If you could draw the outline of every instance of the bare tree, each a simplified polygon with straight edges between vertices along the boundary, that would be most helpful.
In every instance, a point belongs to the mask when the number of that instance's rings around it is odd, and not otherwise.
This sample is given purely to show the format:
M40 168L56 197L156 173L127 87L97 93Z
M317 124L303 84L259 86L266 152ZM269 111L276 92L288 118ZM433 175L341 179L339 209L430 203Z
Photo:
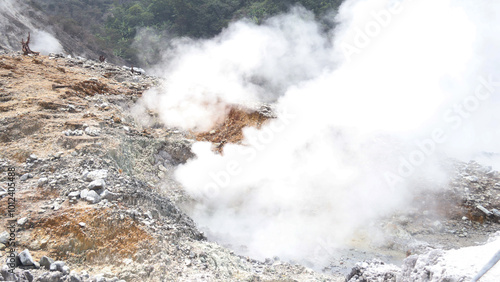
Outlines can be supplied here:
M25 56L26 55L30 54L39 55L39 52L35 52L31 50L29 46L30 40L30 33L28 33L27 41L25 42L23 38L21 42L22 44L22 50Z

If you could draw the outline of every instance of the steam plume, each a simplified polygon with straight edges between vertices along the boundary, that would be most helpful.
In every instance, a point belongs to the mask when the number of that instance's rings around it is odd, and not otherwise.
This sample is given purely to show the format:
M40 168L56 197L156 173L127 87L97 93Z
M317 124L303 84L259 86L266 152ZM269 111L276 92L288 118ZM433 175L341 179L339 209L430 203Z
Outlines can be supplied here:
M59 41L51 34L49 32L41 30L36 30L32 36L33 40L31 45L32 49L37 51L44 55L48 55L50 53L58 53L63 52L63 48Z
M396 209L405 207L415 192L438 187L446 182L446 174L439 168L443 156L469 158L484 151L500 152L498 131L492 130L498 122L498 66L500 62L498 31L500 20L493 15L500 11L500 5L485 1L432 1L346 0L338 11L336 29L325 34L311 14L299 8L271 19L259 26L243 21L232 24L216 38L209 40L180 40L166 53L170 63L161 67L168 81L164 87L147 93L144 100L149 107L157 109L167 125L205 131L223 117L228 105L260 101L275 101L279 116L259 130L246 128L244 145L226 145L223 156L214 154L207 143L194 143L193 150L197 157L177 169L176 177L198 202L190 213L211 238L233 246L241 252L260 258L276 256L297 261L312 261L322 266L328 258L318 257L318 246L332 250L345 245L356 229Z

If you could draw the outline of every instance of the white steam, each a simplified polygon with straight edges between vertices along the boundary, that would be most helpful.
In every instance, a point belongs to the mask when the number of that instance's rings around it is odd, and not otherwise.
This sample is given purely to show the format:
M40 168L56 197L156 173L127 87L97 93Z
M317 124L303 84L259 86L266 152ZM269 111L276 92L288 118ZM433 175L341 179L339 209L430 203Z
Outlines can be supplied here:
M339 9L337 28L328 35L324 34L311 15L300 8L271 19L260 26L238 21L214 39L201 41L180 40L166 56L172 60L164 69L167 82L163 88L144 94L148 106L157 110L166 124L190 129L205 130L224 117L228 105L259 101L275 101L279 116L259 130L246 128L244 145L226 144L223 156L213 153L208 143L194 143L193 152L198 156L177 169L176 176L188 193L198 200L190 214L212 239L231 245L242 252L259 258L276 256L297 261L311 261L322 265L327 258L320 256L344 245L357 228L408 204L413 192L438 188L447 178L438 166L443 155L466 157L485 151L500 152L500 135L494 129L500 118L498 111L499 45L498 33L500 5L485 0L477 1L425 0L421 1L347 0Z
M37 30L31 34L31 39L30 48L34 51L39 52L44 55L48 55L50 53L59 53L63 52L63 48L59 41L51 34L49 32L41 30Z
M163 68L167 81L160 93L151 92L145 97L149 107L159 109L160 115L167 125L200 130L206 130L226 115L227 105L250 103L260 100L272 101L292 87L321 74L322 70L331 65L331 57L327 54L329 42L319 31L319 27L313 20L313 15L302 10L295 10L294 13L274 18L268 21L266 25L259 26L245 22L238 22L230 26L223 33L212 40L203 41L180 40L172 44L176 46L167 56L170 60L168 65Z

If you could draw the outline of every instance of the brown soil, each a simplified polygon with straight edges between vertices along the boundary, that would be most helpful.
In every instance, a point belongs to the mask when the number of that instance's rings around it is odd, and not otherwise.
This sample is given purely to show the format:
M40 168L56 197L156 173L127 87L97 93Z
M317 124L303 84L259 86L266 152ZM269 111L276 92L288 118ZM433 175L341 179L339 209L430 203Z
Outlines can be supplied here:
M39 246L48 249L52 252L51 257L55 257L62 260L73 260L89 262L116 260L133 256L139 250L139 242L152 240L152 237L143 230L130 218L120 218L119 214L108 209L98 209L87 206L67 208L47 216L32 219L33 225L33 229L31 233L31 237L33 241L46 241ZM85 228L79 225L80 222L85 223Z
M233 107L223 122L218 124L210 131L197 134L195 139L198 141L207 141L214 144L214 151L221 153L223 152L223 148L226 143L240 143L244 138L242 129L248 126L259 128L270 118L256 111L252 111L238 107Z
M46 56L39 56L33 57L17 55L0 55L0 111L2 118L0 125L0 139L3 149L0 153L0 157L18 160L23 163L29 153L45 156L57 150L56 146L64 143L66 139L72 139L63 135L62 131L69 129L75 130L75 124L81 127L85 123L91 126L96 126L103 122L110 122L117 119L121 114L114 109L92 109L96 107L86 98L98 93L111 95L118 94L133 95L132 91L123 85L103 76L95 77L96 73L71 63L63 58L50 59ZM70 111L68 107L70 104L76 107L77 111ZM91 140L83 140L91 143L96 142ZM95 113L89 115L85 112Z

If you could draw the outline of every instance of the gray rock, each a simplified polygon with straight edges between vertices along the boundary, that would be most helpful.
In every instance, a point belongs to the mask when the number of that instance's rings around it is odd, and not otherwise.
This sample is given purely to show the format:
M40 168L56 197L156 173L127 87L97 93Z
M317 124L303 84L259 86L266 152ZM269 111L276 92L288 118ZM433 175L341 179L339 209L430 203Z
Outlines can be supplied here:
M107 178L108 170L103 169L101 170L96 170L89 172L85 172L83 176L83 179L88 182L90 182L99 179L105 179Z
M61 205L57 203L55 203L52 208L57 211L58 210L61 208Z
M54 154L54 156L53 154L54 158L58 159L62 157L63 153L64 152L58 152Z
M85 130L85 133L90 136L95 137L99 136L100 134L100 130L96 128L87 127Z
M77 191L75 191L68 194L69 199L70 198L76 198L80 197L81 192Z
M105 188L106 184L104 180L102 179L97 179L93 181L88 185L88 189L91 190L97 190Z
M32 282L34 279L33 273L32 275L31 272L27 270L25 270L24 272L23 270L21 277L25 279L23 280L29 281L27 282Z
M87 196L89 191L88 189L82 189L84 190L80 191L80 198L82 199L86 199Z
M25 266L34 266L35 264L35 262L30 254L28 249L26 249L22 251L18 256L22 265Z
M60 272L52 272L54 273L50 273L48 278L50 279L46 282L63 282L64 280L63 278L64 274Z
M66 264L62 261L57 261L53 262L50 266L50 271L58 271L63 272L63 268L65 265Z
M96 282L106 282L106 278L103 278L105 277L101 274L97 275L92 279Z
M28 179L33 177L33 175L29 173L25 173L27 174L23 174L20 178L21 181L26 181Z
M23 226L28 220L28 218L26 217L22 217L24 218L20 218L17 222L17 223L19 226Z
M83 130L76 129L78 130L71 131L73 130L69 130L63 131L63 134L66 136L81 136L85 133L84 132Z
M3 278L3 281L18 281L18 277L14 274L9 272L9 267L7 265L3 265L2 269L1 269L0 273Z
M65 276L66 275L70 273L70 271L69 267L65 265L65 266L62 267L62 272Z
M373 259L369 261L358 262L351 270L350 274L346 277L346 281L351 282L374 281L382 281L395 282L401 271L399 267L391 264L387 264L377 259Z
M118 198L119 195L116 193L111 192L106 189L100 194L100 195L102 199L105 199L109 201L112 201Z
M43 177L43 178L38 179L37 184L38 187L42 187L48 183L48 178Z
M90 274L89 276L88 272L84 271L82 271L81 270L80 275L83 280L86 280L90 278Z
M85 199L87 201L93 204L95 204L99 202L101 200L99 195L98 195L96 191L92 190L90 191L89 191Z
M42 273L37 279L37 282L47 282L49 281L49 277L51 273L49 272L44 272L46 273Z
M468 176L464 178L469 181L475 183L479 181L477 180L479 180L477 176Z
M55 263L53 259L46 256L42 256L42 257L39 262L41 267L45 267L46 269L50 269L51 264Z
M78 275L74 273L73 273L69 275L69 282L81 282L82 280L79 275Z
M0 243L5 244L7 243L10 236L10 234L6 231L5 231L1 233L0 236Z

